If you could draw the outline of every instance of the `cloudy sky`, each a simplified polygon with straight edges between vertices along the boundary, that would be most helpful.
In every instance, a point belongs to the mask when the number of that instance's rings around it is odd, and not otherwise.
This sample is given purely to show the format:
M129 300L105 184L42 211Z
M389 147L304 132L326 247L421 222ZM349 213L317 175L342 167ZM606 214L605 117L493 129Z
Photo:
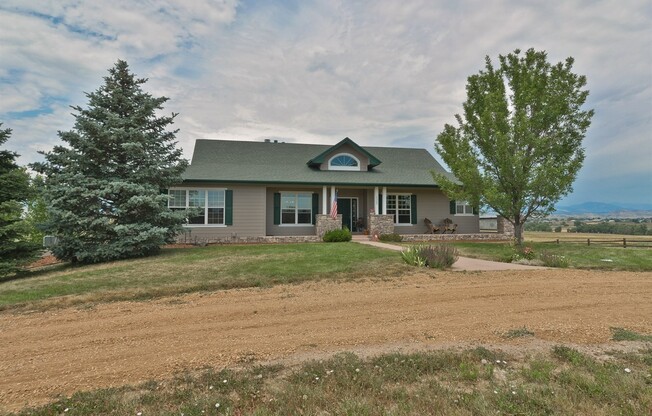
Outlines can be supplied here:
M590 201L652 204L652 3L648 0L582 1L437 1L387 0L381 1L89 0L1 0L0 5L0 122L14 131L6 147L21 154L20 164L41 160L37 150L49 150L60 142L56 132L73 126L70 105L86 106L85 92L95 91L117 59L126 59L137 76L150 78L144 89L155 95L171 97L164 110L177 113L178 142L190 159L194 140L202 138L245 140L279 139L289 142L333 144L347 136L362 145L433 148L434 139L446 123L452 123L465 98L466 78L482 69L486 54L494 59L518 48L545 50L553 63L574 56L575 72L586 75L591 93L587 106L597 112L585 141L587 159L566 204Z

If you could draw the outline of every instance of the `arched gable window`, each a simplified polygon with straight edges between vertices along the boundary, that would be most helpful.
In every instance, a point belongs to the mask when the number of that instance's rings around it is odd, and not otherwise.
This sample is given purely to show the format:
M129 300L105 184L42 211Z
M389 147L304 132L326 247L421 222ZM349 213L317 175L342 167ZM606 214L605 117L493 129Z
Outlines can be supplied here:
M350 154L346 153L341 153L333 156L329 161L328 166L329 170L341 170L360 171L360 161L354 156Z

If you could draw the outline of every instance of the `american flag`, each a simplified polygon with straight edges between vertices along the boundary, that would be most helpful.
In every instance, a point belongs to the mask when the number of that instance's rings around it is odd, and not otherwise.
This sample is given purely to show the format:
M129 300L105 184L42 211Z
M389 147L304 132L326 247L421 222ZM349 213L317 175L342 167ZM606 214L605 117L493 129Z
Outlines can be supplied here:
M337 202L337 191L335 191L335 193L333 197L331 208L331 216L333 219L337 219L337 209L338 211Z

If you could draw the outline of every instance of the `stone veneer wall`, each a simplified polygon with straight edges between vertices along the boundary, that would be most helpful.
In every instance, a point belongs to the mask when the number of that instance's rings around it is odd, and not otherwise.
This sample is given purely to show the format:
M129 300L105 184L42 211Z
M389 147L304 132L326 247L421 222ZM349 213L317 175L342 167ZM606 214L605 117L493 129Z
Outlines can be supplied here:
M336 219L333 219L330 215L320 214L316 214L316 231L317 237L321 240L326 232L343 228L342 227L342 215L338 214Z
M446 241L464 241L487 240L508 240L512 237L495 233L474 233L472 234L414 234L402 235L402 241L409 242Z
M250 237L237 237L237 236L217 238L202 238L194 236L185 236L181 233L177 238L176 242L180 244L193 244L197 245L216 244L263 244L286 243L306 243L321 242L322 238L316 235L302 236L272 236ZM513 237L494 233L481 233L477 234L412 234L402 235L402 240L406 242L457 241L464 240L468 241L481 240L509 240ZM364 238L372 238L373 234L368 237Z
M193 236L184 236L183 233L177 236L176 242L179 244L193 244L197 245L216 244L252 244L295 243L302 243L319 242L323 240L320 237L315 235L301 236L271 236L249 237L240 237L236 236L216 238L204 238Z
M511 223L503 217L498 215L497 220L497 233L502 235L509 236L510 238L514 237L514 227L512 223Z
M383 215L369 214L367 222L370 236L385 234L390 234L394 233L394 215Z

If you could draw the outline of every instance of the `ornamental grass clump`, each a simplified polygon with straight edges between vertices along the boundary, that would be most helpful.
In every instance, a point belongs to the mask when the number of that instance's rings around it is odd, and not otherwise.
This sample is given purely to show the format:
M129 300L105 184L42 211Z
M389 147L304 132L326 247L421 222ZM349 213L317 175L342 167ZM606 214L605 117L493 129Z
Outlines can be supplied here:
M402 259L408 264L413 266L422 267L426 267L426 260L421 256L420 252L423 246L409 246L402 251L401 254Z
M450 267L458 260L459 256L457 249L452 246L444 244L434 246L430 245L421 245L408 247L402 251L401 255L404 261L408 264L419 267L428 267L440 269L445 269Z

